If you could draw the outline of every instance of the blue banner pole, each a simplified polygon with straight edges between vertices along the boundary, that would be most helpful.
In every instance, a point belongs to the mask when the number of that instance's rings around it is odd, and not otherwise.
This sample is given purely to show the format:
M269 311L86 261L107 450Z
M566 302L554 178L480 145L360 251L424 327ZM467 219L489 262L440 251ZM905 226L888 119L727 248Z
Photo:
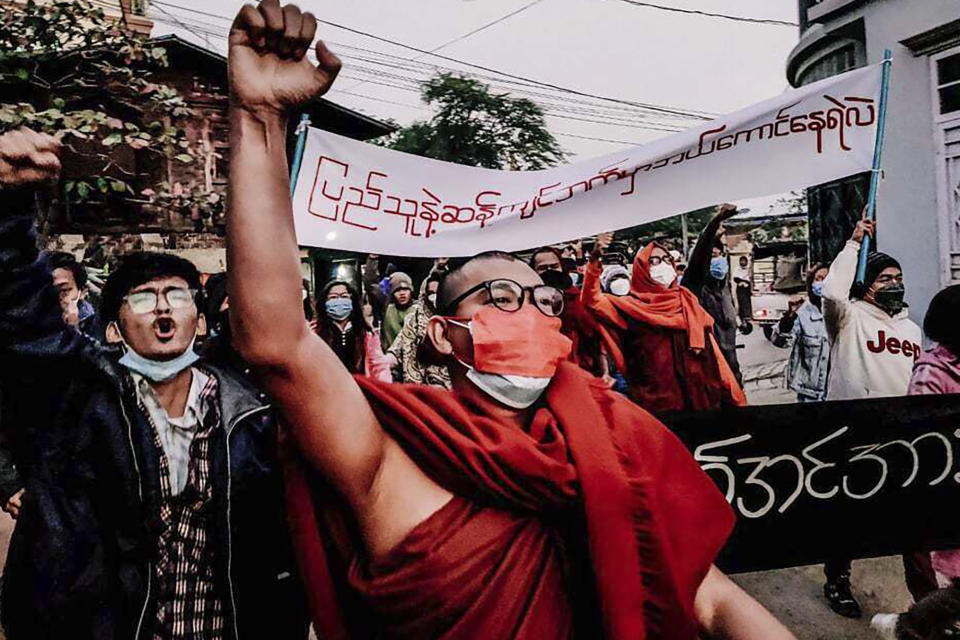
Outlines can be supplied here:
M292 198L295 191L303 155L310 122L308 114L303 113L295 131L297 138L291 169L290 184L290 194Z
M875 214L876 198L880 176L880 168L885 129L890 73L892 62L892 53L890 49L885 49L882 66L881 93L878 108L878 120L872 169L868 197L865 214L867 219L875 221ZM865 277L867 258L870 251L871 237L865 234L861 243L855 282L862 285Z

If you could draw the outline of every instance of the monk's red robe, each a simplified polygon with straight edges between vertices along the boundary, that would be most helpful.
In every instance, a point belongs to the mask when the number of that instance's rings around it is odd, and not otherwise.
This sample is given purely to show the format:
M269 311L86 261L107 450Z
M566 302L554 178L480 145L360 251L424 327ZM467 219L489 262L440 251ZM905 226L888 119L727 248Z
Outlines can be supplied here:
M526 431L498 422L454 393L433 387L383 384L363 377L357 379L381 424L427 474L457 496L413 530L385 559L367 561L338 501L317 477L299 467L287 474L288 506L294 540L320 638L588 638L695 640L697 633L693 605L695 593L733 526L733 514L721 494L674 435L649 414L570 363L563 363Z

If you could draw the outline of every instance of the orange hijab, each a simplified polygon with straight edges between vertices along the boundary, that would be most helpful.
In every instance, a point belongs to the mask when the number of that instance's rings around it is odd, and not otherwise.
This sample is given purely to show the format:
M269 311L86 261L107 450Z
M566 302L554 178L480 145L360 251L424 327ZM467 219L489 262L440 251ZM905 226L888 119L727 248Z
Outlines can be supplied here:
M610 296L609 299L622 314L643 323L687 332L689 348L696 351L703 350L706 346L705 335L706 329L712 328L714 322L711 316L703 309L694 293L683 287L676 281L669 287L665 287L652 279L650 275L650 259L653 249L657 247L667 251L662 245L652 242L637 253L633 266L630 294L626 296Z
M622 316L647 324L686 332L688 349L697 352L707 348L707 339L714 351L723 381L732 391L737 404L746 405L746 399L712 334L706 332L714 326L714 320L700 304L696 294L675 281L667 288L650 277L650 257L655 246L668 251L663 245L652 241L636 254L633 265L630 294L625 296L606 295L608 299ZM611 336L607 327L602 327L605 343L619 371L625 371L625 360L618 340ZM627 325L625 320L618 328L625 329Z

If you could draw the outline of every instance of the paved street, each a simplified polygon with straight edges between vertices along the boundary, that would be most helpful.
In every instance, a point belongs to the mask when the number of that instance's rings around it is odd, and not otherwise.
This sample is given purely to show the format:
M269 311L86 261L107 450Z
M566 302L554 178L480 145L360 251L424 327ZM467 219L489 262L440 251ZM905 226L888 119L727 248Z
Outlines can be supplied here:
M899 557L855 561L853 571L854 590L865 611L863 620L850 620L834 615L827 607L822 595L822 569L821 565L739 575L734 578L741 586L764 604L802 640L877 640L878 636L869 627L869 620L875 612L903 611L911 603L903 579L902 566ZM795 394L784 387L783 375L790 350L774 347L756 326L751 335L738 337L738 342L745 346L737 352L744 376L744 385L750 404L778 404L795 402Z

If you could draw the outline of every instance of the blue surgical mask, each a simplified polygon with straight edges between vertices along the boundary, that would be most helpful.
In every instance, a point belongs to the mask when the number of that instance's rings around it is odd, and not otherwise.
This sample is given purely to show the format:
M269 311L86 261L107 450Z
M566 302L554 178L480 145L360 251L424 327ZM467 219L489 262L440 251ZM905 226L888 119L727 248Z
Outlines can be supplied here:
M710 275L717 280L723 280L727 275L729 267L726 257L722 256L712 257L710 264Z
M132 371L140 374L154 382L163 382L172 378L195 363L199 358L194 349L195 338L184 352L172 360L160 361L144 357L125 344L125 354L120 358L119 363Z
M333 298L325 301L325 310L328 316L334 320L340 321L349 318L353 310L353 301L349 298Z
M814 296L818 297L822 297L822 281L817 281L812 283L811 288L811 292Z

